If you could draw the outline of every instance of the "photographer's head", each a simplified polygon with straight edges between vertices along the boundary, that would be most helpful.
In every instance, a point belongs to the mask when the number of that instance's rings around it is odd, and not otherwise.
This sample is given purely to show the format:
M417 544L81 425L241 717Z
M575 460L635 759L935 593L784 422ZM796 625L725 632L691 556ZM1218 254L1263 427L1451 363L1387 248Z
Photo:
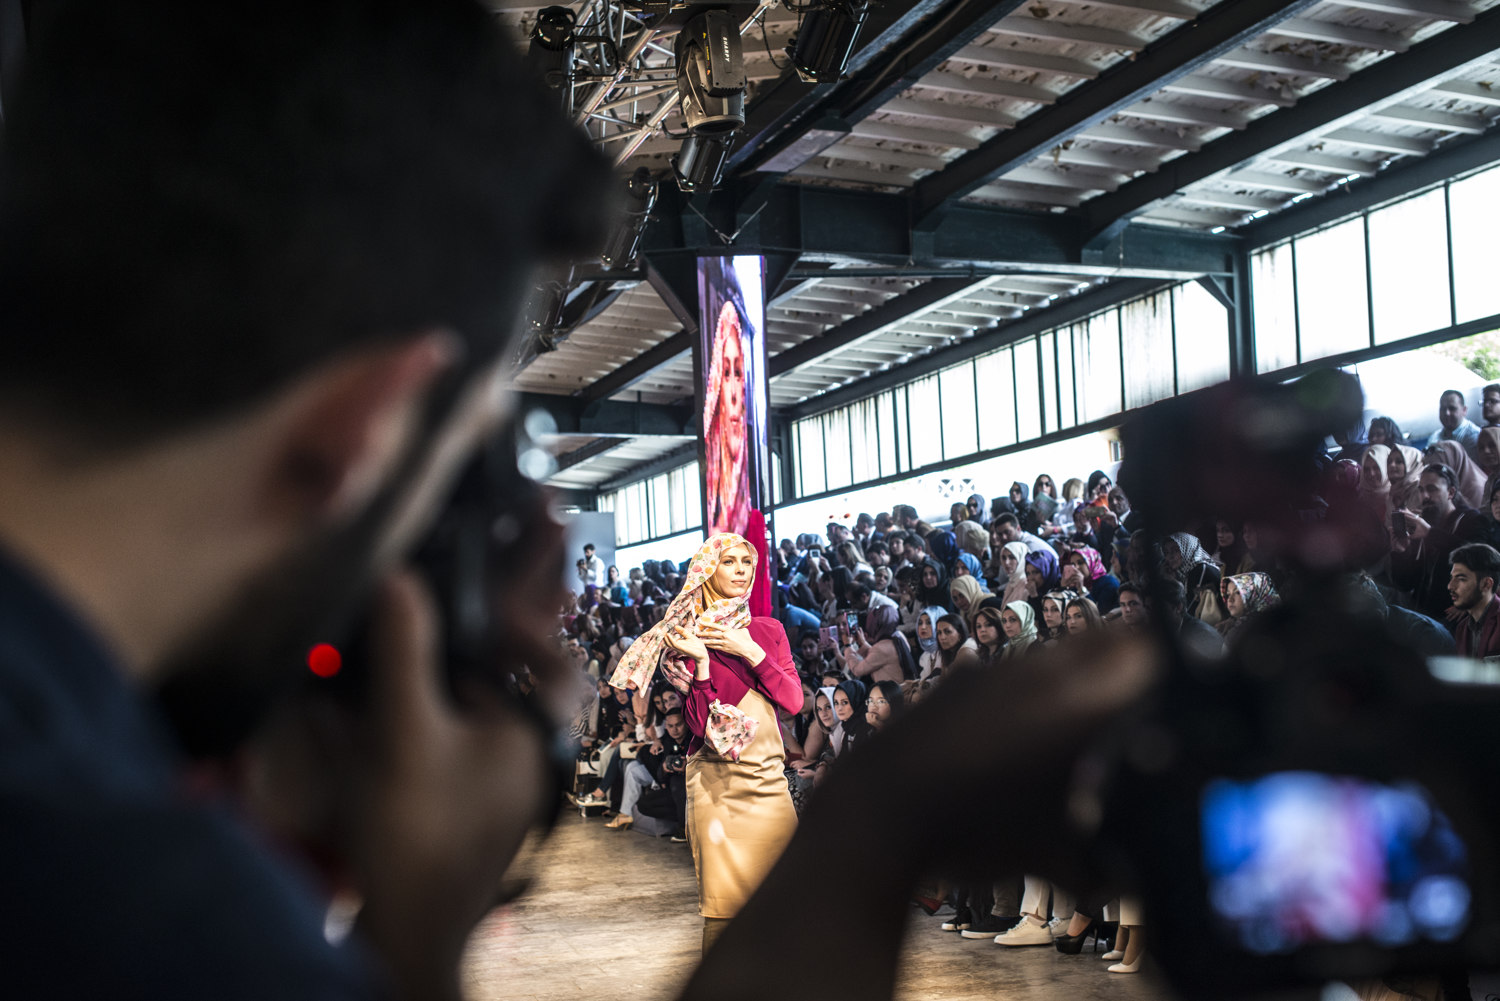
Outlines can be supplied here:
M663 721L667 734L672 740L680 742L685 739L687 729L684 712L680 708L671 710L664 716Z
M1423 468L1420 476L1418 493L1422 518L1431 525L1437 525L1455 511L1455 501L1457 476L1451 468L1442 464L1433 464Z
M1476 543L1458 547L1450 555L1451 568L1448 590L1454 606L1478 619L1488 607L1500 580L1500 553L1487 544Z
M23 77L7 109L0 192L0 414L0 533L81 606L136 675L157 680L199 668L248 691L345 612L374 572L394 565L425 527L460 465L505 415L501 361L534 260L583 248L606 170L526 75L490 13L468 0L345 0L256 11L219 3L172 9L128 0L111 4L59 3L36 7ZM527 136L528 156L515 156L515 136Z

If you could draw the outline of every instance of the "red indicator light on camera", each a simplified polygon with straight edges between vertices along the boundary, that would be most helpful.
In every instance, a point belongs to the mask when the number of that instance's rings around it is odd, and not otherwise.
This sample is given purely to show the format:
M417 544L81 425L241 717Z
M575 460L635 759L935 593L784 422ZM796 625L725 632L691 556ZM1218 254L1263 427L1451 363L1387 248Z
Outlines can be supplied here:
M325 643L314 646L308 653L307 662L309 669L317 676L323 678L331 678L339 672L342 666L342 656L334 646Z

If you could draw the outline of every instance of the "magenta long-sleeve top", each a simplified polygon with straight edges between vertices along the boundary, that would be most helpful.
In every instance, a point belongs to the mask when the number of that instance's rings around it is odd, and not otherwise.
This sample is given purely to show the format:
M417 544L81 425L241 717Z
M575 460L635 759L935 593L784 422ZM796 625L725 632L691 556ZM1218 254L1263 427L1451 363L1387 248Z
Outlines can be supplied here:
M716 700L728 705L737 705L749 690L754 689L780 708L795 713L802 710L803 694L784 629L778 620L768 617L754 617L746 628L750 636L766 653L760 663L752 665L740 657L709 649L710 666L708 681L693 680L688 691L685 708L687 725L692 735L687 752L693 754L702 746L711 704Z

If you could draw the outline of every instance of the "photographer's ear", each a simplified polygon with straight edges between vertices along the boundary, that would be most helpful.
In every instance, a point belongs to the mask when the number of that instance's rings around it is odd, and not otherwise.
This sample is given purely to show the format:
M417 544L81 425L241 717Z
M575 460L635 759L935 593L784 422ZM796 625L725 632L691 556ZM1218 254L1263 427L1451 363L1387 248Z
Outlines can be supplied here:
M281 438L274 451L265 487L266 499L278 515L297 520L326 520L344 518L363 507L379 490L420 426L426 392L461 353L461 345L451 333L436 332L338 357L317 369L288 391L279 430Z

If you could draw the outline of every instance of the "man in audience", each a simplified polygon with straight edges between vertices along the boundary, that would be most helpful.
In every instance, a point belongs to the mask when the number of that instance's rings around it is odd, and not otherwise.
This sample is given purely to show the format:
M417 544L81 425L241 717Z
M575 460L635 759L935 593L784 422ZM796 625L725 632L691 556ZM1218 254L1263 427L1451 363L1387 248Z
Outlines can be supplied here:
M875 522L873 517L867 513L860 513L857 517L854 529L854 540L859 543L862 549L872 541L872 534L875 529Z
M889 533L895 529L895 524L894 520L889 512L879 512L874 519L874 532L872 538L877 541L882 541Z
M796 651L799 673L807 677L815 678L832 664L832 650L825 651L821 645L819 633L815 629L801 631Z
M1500 599L1495 596L1496 583L1500 578L1500 552L1483 543L1472 543L1455 549L1450 555L1451 568L1448 589L1453 605L1461 614L1453 625L1458 655L1478 659L1500 656Z
M925 539L933 530L932 526L919 518L915 507L903 504L893 506L892 513L895 520L904 531Z
M889 567L890 563L890 550L885 542L869 542L864 548L866 560L872 568Z
M1224 653L1224 640L1216 629L1190 613L1186 607L1187 597L1186 587L1177 579L1167 579L1159 583L1159 592L1163 605L1161 612L1168 623L1175 625L1174 632L1183 649L1206 659L1215 659Z
M595 544L589 543L583 547L583 558L582 563L585 571L584 580L585 585L600 588L604 587L607 579L606 569L602 560L597 557Z
M852 539L853 535L848 527L838 522L831 521L825 526L830 548L836 550L843 543Z
M1121 624L1125 627L1132 630L1143 630L1149 623L1143 594L1133 582L1126 581L1119 587L1119 604Z
M1111 487L1107 496L1107 502L1108 508L1114 518L1114 523L1120 531L1129 534L1140 528L1139 518L1132 509L1128 499L1120 486L1116 485Z
M1056 550L1041 538L1022 529L1017 514L1004 512L993 520L990 526L991 546L991 560L985 571L986 579L1002 589L1009 581L1009 574L1005 571L1000 555L1008 543L1023 542L1030 552L1047 552L1057 557Z
M1459 546L1480 539L1484 530L1484 519L1472 509L1458 506L1456 499L1456 475L1447 465L1433 463L1422 470L1419 483L1420 515L1401 508L1392 515L1404 523L1407 532L1392 535L1391 577L1396 586L1412 594L1414 609L1435 619L1443 620L1450 605L1448 588L1449 554Z
M1482 417L1485 427L1500 426L1500 383L1493 383L1484 387L1482 394Z
M668 711L663 717L664 733L625 767L620 812L604 826L611 828L625 828L639 823L642 830L654 826L641 821L643 816L666 822L674 829L679 830L685 826L685 773L682 759L686 756L689 735L681 706ZM649 803L646 798L651 790L666 791L667 795ZM659 835L662 831L652 830L648 832Z
M849 593L852 607L862 614L877 608L888 607L899 609L896 602L886 595L873 590L868 586L862 583L850 584Z
M1465 398L1462 392L1451 389L1443 392L1440 397L1438 414L1441 426L1440 430L1432 434L1426 442L1427 446L1446 440L1457 441L1466 449L1471 459L1477 459L1477 449L1479 428L1467 418L1467 407Z

